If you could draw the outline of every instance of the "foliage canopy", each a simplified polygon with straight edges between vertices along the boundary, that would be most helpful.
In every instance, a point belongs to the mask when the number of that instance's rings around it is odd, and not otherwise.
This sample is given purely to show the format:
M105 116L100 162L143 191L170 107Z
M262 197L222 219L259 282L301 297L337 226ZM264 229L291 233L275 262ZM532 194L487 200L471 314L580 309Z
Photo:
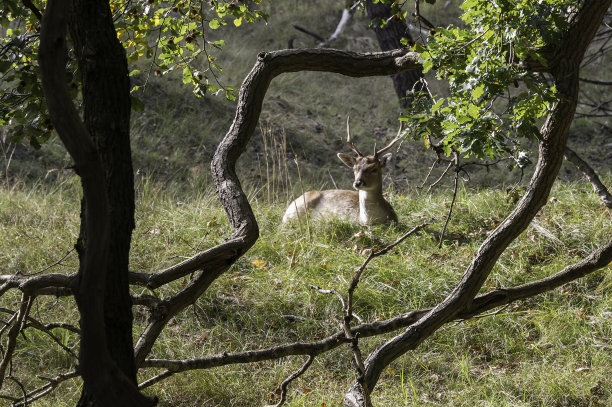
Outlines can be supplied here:
M118 37L126 50L128 62L149 61L147 69L147 82L150 75L160 76L175 71L181 71L183 83L192 85L195 96L201 96L208 93L222 94L233 101L236 88L221 85L216 76L223 69L216 62L215 52L223 48L224 40L209 40L210 32L226 25L239 26L243 24L267 19L268 15L258 8L261 0L250 1L240 4L230 1L213 0L208 2L177 1L170 3L159 0L111 0L110 4ZM40 27L40 10L44 9L47 1L22 2L18 0L4 0L0 15L0 87L2 94L0 101L0 125L10 125L12 142L27 138L34 148L38 148L52 134L53 128L48 116L39 78L38 54ZM77 70L77 64L72 52L67 63L68 79L74 100L79 96L80 80ZM134 110L141 108L143 104L134 96L132 100ZM140 73L141 69L133 69L131 75ZM132 90L136 91L141 86L134 86ZM143 63L137 66L147 66Z
M450 26L436 29L426 45L416 44L413 48L421 54L424 71L435 70L437 78L448 80L449 96L421 94L403 119L413 138L425 138L426 144L435 143L442 145L447 156L453 151L466 156L473 155L481 159L513 155L517 166L524 166L527 162L520 140L539 137L538 123L552 108L557 99L555 86L546 75L525 69L525 61L545 62L539 52L557 44L568 27L568 16L577 10L578 2L570 0L511 1L466 0L462 5L465 27Z

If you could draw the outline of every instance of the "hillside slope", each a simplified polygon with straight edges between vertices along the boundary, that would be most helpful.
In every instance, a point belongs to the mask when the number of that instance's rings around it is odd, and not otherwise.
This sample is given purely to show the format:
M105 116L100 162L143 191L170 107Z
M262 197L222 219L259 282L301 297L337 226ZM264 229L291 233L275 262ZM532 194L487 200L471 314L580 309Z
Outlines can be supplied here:
M333 74L303 72L283 75L273 81L266 96L258 129L240 163L240 171L245 183L256 191L265 190L268 196L287 200L290 194L287 189L297 193L298 165L305 188L350 188L352 174L336 157L336 152L348 150L341 141L345 134L345 120L348 115L352 116L351 127L357 144L364 151L369 151L375 142L380 145L391 139L397 131L399 107L390 79L385 77L355 79ZM135 170L140 177L150 178L185 191L194 192L210 184L209 163L216 147L233 120L235 104L219 96L194 97L188 85L183 85L179 75L170 74L159 78L151 75L144 90L138 94L145 104L144 111L132 113L132 140ZM209 33L211 40L224 39L227 45L216 61L224 68L218 79L222 84L238 87L253 65L259 52L286 48L290 39L294 47L313 47L318 41L294 29L292 25L298 25L325 36L333 32L340 18L341 10L336 2L317 0L306 2L292 0L268 3L269 21L221 29ZM53 140L38 151L32 151L30 147L19 147L11 160L9 174L18 179L52 179L70 165L67 155L57 140ZM435 157L421 142L406 142L398 149L387 184L400 194L406 194L421 183ZM570 144L599 170L608 171L612 164L611 126L587 118L578 122ZM358 10L333 47L365 52L378 50L378 45L363 13ZM491 186L518 182L521 176L517 171L510 173L501 166L498 171L475 171L470 179L475 186ZM421 9L436 24L457 24L458 8L448 2ZM599 67L607 61L603 58L584 75L609 80ZM150 65L142 64L143 74L132 77L134 83L143 84ZM561 177L569 179L579 176L572 166L566 165ZM430 77L429 82L434 91L443 91L442 85ZM608 92L587 84L589 92Z

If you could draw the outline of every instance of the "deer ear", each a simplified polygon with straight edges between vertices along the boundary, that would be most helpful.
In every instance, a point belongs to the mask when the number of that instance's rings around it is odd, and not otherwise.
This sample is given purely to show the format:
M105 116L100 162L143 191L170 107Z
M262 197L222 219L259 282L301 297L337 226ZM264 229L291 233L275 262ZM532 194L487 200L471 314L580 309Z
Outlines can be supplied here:
M356 160L355 159L352 155L344 153L338 153L337 155L340 160L347 166L351 168L355 165Z
M392 153L386 153L388 154L384 154L379 160L381 164L382 169L383 168L390 164L392 156Z

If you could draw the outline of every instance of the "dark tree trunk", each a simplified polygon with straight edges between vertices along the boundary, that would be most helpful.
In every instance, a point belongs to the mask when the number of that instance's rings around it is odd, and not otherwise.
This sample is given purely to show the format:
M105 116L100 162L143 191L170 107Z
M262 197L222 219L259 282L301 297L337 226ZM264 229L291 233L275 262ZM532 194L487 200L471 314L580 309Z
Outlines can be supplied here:
M86 244L82 253L77 277L73 282L72 287L79 310L81 328L79 358L79 372L88 390L95 397L82 397L80 404L121 407L148 407L156 404L156 400L145 397L137 389L133 370L127 374L123 370L134 360L119 360L118 343L125 346L125 334L117 335L117 325L108 322L109 313L105 311L105 292L112 292L116 298L124 298L124 290L115 283L121 278L107 278L109 264L113 264L111 248L111 212L108 196L108 165L103 166L98 149L75 108L66 83L66 48L65 33L72 7L71 0L48 0L41 25L39 56L41 82L52 122L60 138L74 161L75 170L81 179L85 203ZM88 47L89 41L81 42L81 52L92 56L91 61L102 61L102 56L114 62L113 55L101 54L98 49ZM99 24L106 25L112 29L112 21L102 13L95 19L84 20L95 26ZM107 280L116 284L106 290ZM93 6L93 10L102 12L106 10ZM99 104L100 108L109 109L109 105ZM107 336L107 324L113 333ZM124 321L123 315L116 315L120 321ZM109 336L113 341L112 345L107 344ZM126 312L125 308L118 312Z
M81 74L85 125L101 157L106 177L106 188L110 212L110 231L111 239L107 265L104 301L104 315L108 351L122 372L136 384L136 372L133 353L131 300L129 296L128 267L131 236L134 225L134 192L129 133L130 111L130 86L125 52L116 35L108 2L104 0L74 0L70 31ZM80 254L87 250L87 237L82 227L78 245ZM79 405L87 405L91 398L85 387Z
M368 18L374 22L375 26L374 30L381 50L386 51L405 47L401 42L401 38L406 38L412 42L412 38L404 21L394 18L390 19L391 15L391 9L390 5L379 2L375 4L370 0L366 0L366 9ZM399 73L391 76L396 93L400 101L401 107L406 107L410 105L412 101L411 92L423 90L424 86L420 79L424 76L421 69ZM382 29L377 25L381 21L387 21L387 23Z

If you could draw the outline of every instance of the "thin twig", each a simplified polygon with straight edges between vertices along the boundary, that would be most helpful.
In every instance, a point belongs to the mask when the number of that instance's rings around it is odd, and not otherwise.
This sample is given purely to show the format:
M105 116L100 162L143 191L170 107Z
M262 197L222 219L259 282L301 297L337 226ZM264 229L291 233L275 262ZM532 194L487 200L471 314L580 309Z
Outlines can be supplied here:
M40 331L46 334L58 345L65 351L77 360L78 360L78 357L72 350L62 343L62 341L49 330L45 325L29 316L28 318L29 323L24 324L23 329L27 329L27 328L31 327Z
M345 307L345 302L342 296L337 290L333 289L323 289L315 285L310 285L310 289L311 288L321 293L326 294L333 294L337 296L341 303L343 310Z
M7 376L7 378L12 380L12 381L16 383L21 390L23 394L23 403L24 407L27 407L28 403L27 394L27 392L23 384L17 379L13 376Z
M264 407L280 407L284 404L286 400L287 388L289 384L303 374L307 370L314 360L315 356L309 355L308 359L300 368L300 369L295 372L281 383L280 388L281 392L280 399L278 403L274 405L267 405Z
M425 223L414 228L405 234L390 245L376 252L372 251L355 273L347 291L347 300L344 306L343 330L352 352L354 366L358 374L357 380L361 387L366 406L371 406L370 390L365 379L365 368L363 356L358 345L359 335L352 333L350 322L353 316L353 296L362 275L368 264L373 258L381 256L387 253L408 237L415 233L427 225Z
M160 374L153 377L139 384L138 388L141 390L148 387L153 385L173 375L176 372L174 372L170 370L166 370Z
M424 188L425 183L426 183L430 176L432 172L436 165L440 162L440 158L438 157L431 166L429 170L420 187L417 188L421 189Z
M28 277L44 273L46 271L56 266L61 264L63 260L64 260L75 250L74 246L73 248L69 249L60 259L48 266L39 271L32 273L25 273L17 272L16 274L21 276Z
M429 192L436 186L441 182L444 177L448 172L452 166L456 164L455 163L451 161L448 165L444 171L436 181L429 186L428 191Z
M452 213L453 209L456 199L458 187L459 175L459 171L455 171L453 195L448 214L441 234L440 239L438 246L438 248L441 248L446 230L448 224L451 218Z
M22 402L18 403L14 403L11 407L27 407L27 403L31 403L43 397L55 389L61 382L80 376L76 371L71 371L71 372L60 374L58 376L51 378L40 375L37 375L38 379L47 380L48 383L38 388L31 391L27 394L27 399Z
M27 8L31 10L34 15L36 16L39 21L42 19L42 15L40 11L38 9L31 1L32 0L22 0L22 2Z

